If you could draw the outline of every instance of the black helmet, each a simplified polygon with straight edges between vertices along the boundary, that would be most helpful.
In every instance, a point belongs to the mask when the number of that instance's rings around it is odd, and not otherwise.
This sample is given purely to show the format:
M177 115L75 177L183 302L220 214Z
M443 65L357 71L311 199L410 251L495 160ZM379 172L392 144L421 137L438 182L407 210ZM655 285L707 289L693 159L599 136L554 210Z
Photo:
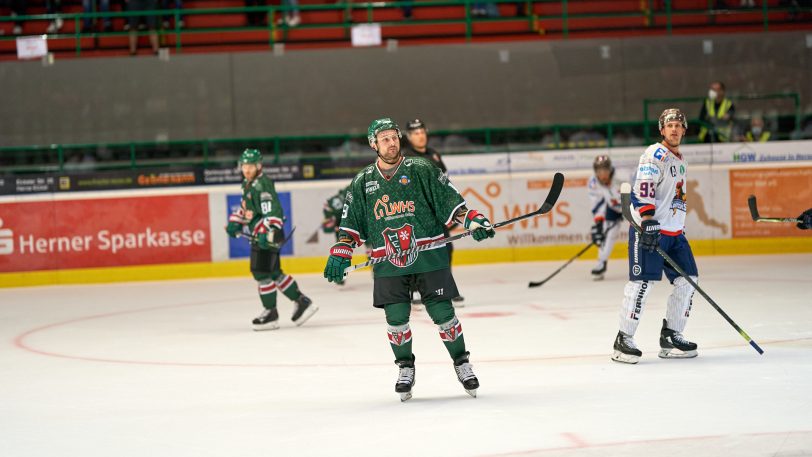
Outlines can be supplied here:
M593 170L597 171L600 167L611 171L614 169L610 158L606 155L598 155L593 162Z
M427 131L426 125L425 124L422 120L418 119L413 119L415 120L409 121L406 125L406 129L407 131L411 131L419 129L423 129Z

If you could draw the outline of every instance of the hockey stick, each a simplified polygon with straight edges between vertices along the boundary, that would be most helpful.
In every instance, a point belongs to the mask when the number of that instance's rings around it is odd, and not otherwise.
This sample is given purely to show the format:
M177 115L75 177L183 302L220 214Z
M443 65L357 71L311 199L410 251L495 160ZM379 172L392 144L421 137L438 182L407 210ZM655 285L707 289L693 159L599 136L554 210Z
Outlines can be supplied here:
M576 255L571 258L563 265L554 272L544 279L538 282L530 282L528 285L529 288L539 287L554 277L571 263L578 258L594 245L597 244L593 241L587 245L580 251ZM607 226L606 232L614 228L619 222L613 222L608 228Z
M242 238L246 239L250 242L253 243L257 242L257 238L251 235L246 233L238 232L236 236L238 238ZM292 234L295 232L296 228L295 225L292 229L284 239L277 247L281 249L292 237Z
M797 223L802 221L796 218L780 218L764 217L760 217L757 206L757 201L755 195L750 195L748 199L748 204L750 211L752 219L757 222L767 222L790 223Z
M671 257L657 245L656 252L663 257L668 264L676 271L697 291L707 300L712 306L760 355L764 353L762 348L740 327L722 310L711 297L707 295L703 289L699 287ZM630 198L631 186L629 183L622 183L621 190L622 210L624 216L638 234L642 234L642 229L634 220L631 213L631 196Z
M423 245L416 246L401 252L396 252L383 257L372 258L365 262L347 267L344 271L345 276L351 272L368 266L373 265L394 259L406 257L414 253L441 246L465 237L472 235L474 231L468 231L452 236L443 238ZM562 190L564 181L564 175L560 173L555 173L553 180L552 185L544 202L538 210L501 222L491 225L494 230L500 227L510 225L521 220L540 215L545 214L552 210Z

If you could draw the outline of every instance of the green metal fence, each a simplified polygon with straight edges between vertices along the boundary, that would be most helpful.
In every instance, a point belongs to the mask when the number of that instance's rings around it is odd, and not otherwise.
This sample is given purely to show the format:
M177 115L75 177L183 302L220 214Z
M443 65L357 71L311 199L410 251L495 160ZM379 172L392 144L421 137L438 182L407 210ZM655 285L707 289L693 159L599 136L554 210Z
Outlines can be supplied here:
M547 0L492 0L486 3L519 5L524 4L523 11L532 13L534 5L540 4L561 10L560 14L529 14L524 17L475 17L471 11L472 5L483 2L472 0L455 0L451 1L407 2L366 2L360 3L346 2L318 5L299 5L299 11L337 11L343 13L343 20L339 22L306 23L299 25L295 29L323 29L341 27L344 32L344 40L349 41L351 28L359 22L353 20L352 11L366 10L366 23L378 22L385 26L446 25L451 24L464 25L464 37L469 40L475 35L474 25L478 23L516 21L524 21L527 25L527 33L548 33L549 24L554 24L553 31L559 31L564 39L568 37L575 21L593 18L640 18L640 29L656 30L668 35L673 32L675 18L701 15L707 18L707 24L714 24L716 18L727 17L752 18L755 11L760 14L758 19L764 31L768 31L771 23L775 23L777 13L812 13L812 8L793 6L768 6L768 1L762 1L760 9L716 9L710 0L706 9L674 9L672 0L665 0L662 9L654 7L659 3L652 0L641 1L640 7L632 11L624 11L597 13L575 13L571 11L571 2ZM228 8L107 12L94 12L0 17L0 23L22 21L52 21L58 18L74 23L74 32L67 34L48 34L47 39L74 39L76 55L81 55L83 48L82 38L112 37L125 35L129 32L98 32L82 33L82 19L127 18L133 16L157 16L174 18L174 27L157 30L165 42L171 40L176 52L182 52L184 39L194 34L257 31L267 32L267 42L270 47L279 42L286 42L291 28L283 22L277 26L277 18L292 9L288 6L268 5L268 6ZM198 15L244 14L246 13L263 13L267 18L267 27L235 27L181 28L180 18ZM395 21L381 21L375 13L392 8L402 8L406 6L416 6L420 8L463 6L465 11L461 17L429 20L412 19ZM16 36L0 36L0 41L14 40ZM146 35L150 31L138 31L138 35ZM752 23L752 19L746 19L744 23Z
M264 151L266 164L280 165L327 160L335 161L373 157L365 136L354 134L329 135L265 137L261 138L207 139L178 141L83 144L62 144L0 148L0 175L122 169L168 168L182 166L220 167L235 164L242 150L250 146ZM459 130L436 130L431 132L431 145L446 154L470 154L556 150L576 148L604 148L647 145L654 140L648 136L656 120L641 122L619 122L595 124L563 124L506 128L483 128ZM774 140L790 139L800 131L800 113L780 114L772 121L787 128L775 132ZM694 131L690 131L686 143L698 142ZM670 102L674 99L648 100L648 102ZM696 126L698 119L689 119L689 124ZM692 101L696 99L687 98L678 101Z
M774 124L773 129L778 130L779 121L785 125L783 139L789 139L791 134L785 132L790 130L785 126L791 122L791 132L800 132L802 119L800 93L790 92L792 93L727 95L737 108L737 119L733 119L733 127L743 128L741 121L750 119L750 113L762 113L761 117L765 117ZM695 111L698 115L702 105L705 101L705 97L682 97L678 98L648 98L643 100L643 123L648 127L644 129L644 139L646 144L652 140L652 129L655 133L654 137L660 134L656 131L656 123L660 110L670 107L678 107L684 112L691 113ZM713 130L714 126L697 118L689 121L689 141L696 133L702 126ZM764 115L763 113L778 112L779 110L783 111L784 115ZM743 116L742 112L743 107L748 114ZM651 107L655 107L655 112L651 112Z

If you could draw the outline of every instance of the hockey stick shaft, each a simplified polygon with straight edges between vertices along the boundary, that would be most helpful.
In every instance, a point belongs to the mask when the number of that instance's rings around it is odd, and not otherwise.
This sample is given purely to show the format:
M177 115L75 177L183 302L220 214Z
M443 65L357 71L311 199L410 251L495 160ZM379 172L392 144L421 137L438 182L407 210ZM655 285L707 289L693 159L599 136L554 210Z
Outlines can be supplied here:
M538 282L530 282L528 287L532 288L541 286L542 285L551 279L564 269L571 263L582 255L590 248L594 245L597 245L593 242L591 242L583 248L576 254L554 272L544 279Z
M752 219L757 222L765 222L788 223L798 223L802 220L795 218L784 218L762 217L759 214L757 206L757 200L754 195L750 195L748 199L748 204Z
M368 266L373 265L394 259L406 257L414 253L441 246L468 236L472 235L474 231L470 230L453 236L447 237L422 245L416 246L401 252L398 252L382 257L373 258L363 263L350 266L343 271L345 276L351 272ZM538 210L501 222L491 225L494 230L501 227L510 225L519 221L532 217L545 214L551 211L557 200L563 187L564 181L564 175L560 173L555 173L550 190L544 202Z
M706 300L760 355L764 353L763 349L739 326L730 317L692 278L661 248L657 245L656 252L665 259L665 261L697 291L703 296ZM629 183L624 183L621 188L622 211L624 216L638 234L642 234L642 229L634 220L631 213L631 196L630 198L631 187Z
M582 255L594 245L597 244L593 241L587 245L571 258L564 264L554 272L544 279L538 282L531 282L527 285L530 288L538 287L544 284L555 276L564 269L571 263ZM607 227L606 232L613 229L619 222L615 222Z
M257 238L249 234L240 232L235 235L239 238L246 238L249 242L253 243L257 242ZM292 238L292 234L295 232L296 228L295 225L290 232L278 246L280 248L284 246Z

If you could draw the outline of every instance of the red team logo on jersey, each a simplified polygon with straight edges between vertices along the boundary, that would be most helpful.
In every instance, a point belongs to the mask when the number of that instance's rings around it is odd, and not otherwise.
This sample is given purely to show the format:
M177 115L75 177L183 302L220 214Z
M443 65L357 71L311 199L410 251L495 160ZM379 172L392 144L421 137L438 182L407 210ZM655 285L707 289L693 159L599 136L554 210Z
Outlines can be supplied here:
M385 249L386 255L403 252L416 246L416 241L413 234L413 226L409 224L405 224L397 229L386 228L382 233L385 244ZM401 268L406 267L414 263L418 254L416 251L407 256L391 259L390 263Z
M686 211L687 209L687 196L685 190L685 180L680 180L676 185L675 193L674 198L672 201L671 208L674 214L676 214L677 210Z

